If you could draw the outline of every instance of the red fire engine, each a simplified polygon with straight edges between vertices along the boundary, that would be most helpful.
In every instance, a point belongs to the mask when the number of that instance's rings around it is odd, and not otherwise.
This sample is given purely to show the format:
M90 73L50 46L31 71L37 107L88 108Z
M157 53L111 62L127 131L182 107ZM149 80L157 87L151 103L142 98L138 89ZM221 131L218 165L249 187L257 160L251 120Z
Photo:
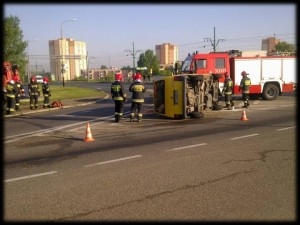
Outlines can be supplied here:
M241 78L241 72L246 71L249 75L247 76L251 79L250 96L260 96L267 100L274 100L283 93L295 91L296 85L296 56L270 56L232 57L227 53L215 53L199 54L197 51L196 53L188 55L182 64L181 73L210 74L223 74L227 71L234 83L233 94L239 94L239 86ZM223 75L219 80L219 86L222 91L225 78Z

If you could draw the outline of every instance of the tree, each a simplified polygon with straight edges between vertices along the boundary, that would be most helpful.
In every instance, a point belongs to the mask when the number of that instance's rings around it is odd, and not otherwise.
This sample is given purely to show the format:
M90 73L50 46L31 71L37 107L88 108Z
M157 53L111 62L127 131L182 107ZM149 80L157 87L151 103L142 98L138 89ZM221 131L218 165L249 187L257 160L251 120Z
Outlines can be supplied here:
M141 53L139 57L139 59L137 63L138 67L147 67L149 73L152 68L152 73L155 74L159 74L159 65L157 57L153 54L153 51L148 49L148 50L145 51L145 53Z
M123 70L131 71L129 70L133 69L129 66L124 66L120 69Z
M284 41L281 42L279 42L276 46L275 44L275 49L273 51L274 53L278 53L276 52L283 54L295 54L296 50L296 46L293 44L288 43Z
M3 60L5 61L9 61L12 65L17 64L18 66L20 75L22 80L24 80L26 68L27 61L26 60L26 53L25 51L28 43L27 42L22 40L23 38L23 33L19 26L20 21L18 17L13 16L9 16L9 17L4 18L3 47Z

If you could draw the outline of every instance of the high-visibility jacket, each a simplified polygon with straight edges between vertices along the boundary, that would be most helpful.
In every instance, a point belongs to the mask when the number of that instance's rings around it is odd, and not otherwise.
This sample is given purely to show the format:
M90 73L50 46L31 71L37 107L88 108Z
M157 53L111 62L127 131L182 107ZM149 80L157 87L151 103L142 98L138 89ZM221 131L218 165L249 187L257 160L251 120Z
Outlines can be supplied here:
M222 92L226 95L228 95L232 94L233 86L233 80L232 82L231 78L226 78L224 83L224 87Z
M40 95L40 92L38 83L29 83L28 86L28 91L30 96Z
M133 82L129 88L129 91L132 92L132 102L143 103L144 101L144 93L146 90L145 86L139 82L134 82L134 84Z
M241 81L240 84L240 88L242 91L242 93L249 93L250 88L251 84L251 81L249 77L245 76L244 76Z
M17 89L16 85L9 82L8 82L6 86L6 97L7 97L15 99L16 93L17 93Z
M111 93L113 100L122 101L126 100L126 96L127 97L125 90L124 92L124 87L122 83L118 81L114 81L111 86Z
M51 94L50 88L48 83L44 82L42 85L42 90L44 97L48 97L52 95Z

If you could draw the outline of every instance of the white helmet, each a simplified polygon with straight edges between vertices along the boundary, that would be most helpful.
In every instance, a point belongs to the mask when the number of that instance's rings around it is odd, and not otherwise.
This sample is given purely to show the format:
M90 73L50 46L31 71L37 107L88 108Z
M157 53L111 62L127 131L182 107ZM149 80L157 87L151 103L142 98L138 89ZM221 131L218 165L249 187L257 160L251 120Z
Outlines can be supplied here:
M14 80L10 80L9 83L14 84L15 84L15 81Z

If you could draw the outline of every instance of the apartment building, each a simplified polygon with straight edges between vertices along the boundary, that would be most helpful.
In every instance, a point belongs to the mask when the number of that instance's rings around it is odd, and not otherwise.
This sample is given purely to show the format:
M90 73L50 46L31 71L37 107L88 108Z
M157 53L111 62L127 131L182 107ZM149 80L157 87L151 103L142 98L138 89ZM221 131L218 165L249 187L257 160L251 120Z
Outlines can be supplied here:
M50 67L50 72L54 75L54 79L57 81L68 80L72 80L76 78L81 76L81 71L87 70L88 64L86 43L84 42L76 41L70 38L61 38L56 40L49 40L49 45Z
M155 52L158 59L158 61L161 67L166 67L173 66L178 59L178 47L172 44L168 43L163 43L163 44L155 46Z
M279 39L274 38L276 37L270 37L266 39L263 39L262 42L262 46L261 50L263 50L269 52L273 52L271 51L275 50L275 46L282 41Z

